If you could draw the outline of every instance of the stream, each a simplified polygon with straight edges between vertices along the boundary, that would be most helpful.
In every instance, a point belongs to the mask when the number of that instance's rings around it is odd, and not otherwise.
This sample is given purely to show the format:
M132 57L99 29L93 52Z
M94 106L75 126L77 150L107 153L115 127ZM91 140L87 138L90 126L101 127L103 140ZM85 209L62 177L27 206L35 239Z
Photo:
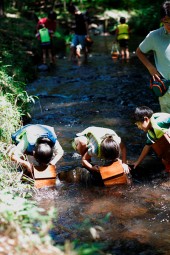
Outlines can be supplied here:
M170 186L168 177L164 174L163 167L160 161L152 151L139 167L132 171L132 186L116 186L111 188L101 187L91 181L87 172L82 168L80 156L72 149L71 141L77 133L90 126L98 126L111 128L120 136L127 146L127 158L130 165L137 159L145 143L145 134L136 127L132 121L132 115L136 107L144 105L151 107L155 112L160 110L157 98L152 95L148 87L149 75L147 71L137 58L134 52L138 44L138 39L131 40L130 53L131 57L129 61L117 59L112 59L110 54L112 42L112 36L95 36L87 64L72 62L68 60L69 49L57 56L57 65L47 72L40 72L37 80L27 86L27 93L40 97L31 108L32 119L31 123L47 124L54 127L59 141L65 152L63 158L57 163L58 180L55 188L45 188L38 191L34 197L40 207L47 211L53 206L57 211L58 215L53 224L50 234L56 244L62 244L67 240L75 241L75 245L87 243L91 248L95 246L100 249L100 253L94 251L95 254L130 255L170 255Z

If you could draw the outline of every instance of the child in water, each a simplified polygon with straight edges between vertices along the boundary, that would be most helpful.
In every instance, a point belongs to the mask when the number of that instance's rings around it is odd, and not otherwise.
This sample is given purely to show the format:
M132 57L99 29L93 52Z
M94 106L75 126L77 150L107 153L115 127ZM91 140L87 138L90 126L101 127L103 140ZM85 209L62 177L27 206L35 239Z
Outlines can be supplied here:
M12 135L12 140L15 145L9 150L8 154L12 160L20 164L26 169L28 173L32 173L32 163L29 162L25 156L25 155L29 155L33 156L34 160L33 164L39 166L46 166L50 164L55 166L57 162L61 159L64 153L64 152L57 138L54 128L46 125L36 124L29 124L25 126L24 126L13 134Z
M125 17L121 17L120 19L120 23L117 27L116 32L116 40L118 41L120 49L121 58L124 59L129 59L129 49L128 45L129 39L129 32L130 34L129 26L126 22L126 18Z
M112 130L107 128L97 127L88 127L82 132L77 134L72 143L73 148L82 156L82 164L85 168L91 172L100 172L105 185L106 184L105 179L109 178L111 180L115 179L115 173L117 176L117 169L122 173L129 172L128 164L126 166L126 149L125 144L121 142L121 138ZM105 166L111 166L111 172L109 169L109 177L102 174L106 169L102 168L98 165L94 165L90 162L92 157L96 157L105 161ZM120 150L121 152L122 160L120 160ZM114 181L110 181L109 184L110 186ZM117 162L117 164L113 165L114 162Z
M142 130L147 133L147 140L145 145L139 157L135 163L134 164L134 168L135 168L142 162L149 152L152 147L153 149L156 144L162 137L166 132L169 137L170 137L170 114L166 113L159 112L157 113L153 113L153 110L146 106L140 106L142 107L137 107L134 114L135 122L138 128ZM165 166L165 170L166 172L170 172L170 144L169 142L169 146L166 151L162 156L162 161Z
M52 51L51 38L53 34L53 31L46 28L44 24L40 24L42 25L39 25L39 30L37 34L36 33L36 38L38 38L39 39L41 44L42 54L43 64L47 65L47 54L51 65L53 62Z

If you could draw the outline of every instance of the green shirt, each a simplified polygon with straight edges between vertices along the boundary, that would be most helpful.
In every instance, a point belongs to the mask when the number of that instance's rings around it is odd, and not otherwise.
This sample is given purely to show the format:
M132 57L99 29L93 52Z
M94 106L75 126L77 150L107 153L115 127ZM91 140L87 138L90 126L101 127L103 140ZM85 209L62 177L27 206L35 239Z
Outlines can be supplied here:
M170 114L166 113L165 113L159 112L161 113L154 113L151 118L150 121L151 121L152 129L149 130L147 134L147 139L146 144L149 145L150 145L163 136L163 135L170 127Z

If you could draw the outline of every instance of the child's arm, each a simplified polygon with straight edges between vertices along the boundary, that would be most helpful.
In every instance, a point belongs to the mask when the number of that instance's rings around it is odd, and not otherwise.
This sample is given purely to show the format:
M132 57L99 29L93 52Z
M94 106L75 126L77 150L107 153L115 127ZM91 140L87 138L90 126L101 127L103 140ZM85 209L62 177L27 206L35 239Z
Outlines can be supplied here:
M62 157L64 153L64 152L58 140L57 140L54 146L54 154L55 156L54 157L50 162L51 165L56 165L56 164Z
M88 153L87 151L83 156L82 159L82 165L89 170L94 171L99 171L99 167L98 166L94 166L88 161L92 158L91 157Z
M148 70L154 80L157 79L160 81L160 74L157 70L155 66L149 61L145 54L141 51L139 47L138 47L136 51L136 55L137 55L139 59L144 65Z
M133 165L134 165L134 169L140 164L147 155L149 152L151 148L151 145L145 145L138 159Z
M31 172L32 168L32 164L27 160L24 154L24 153L26 149L27 142L23 139L22 139L17 146L13 147L12 150L8 153L10 154L8 154L12 161L14 161L18 164L20 164L24 167L30 172Z

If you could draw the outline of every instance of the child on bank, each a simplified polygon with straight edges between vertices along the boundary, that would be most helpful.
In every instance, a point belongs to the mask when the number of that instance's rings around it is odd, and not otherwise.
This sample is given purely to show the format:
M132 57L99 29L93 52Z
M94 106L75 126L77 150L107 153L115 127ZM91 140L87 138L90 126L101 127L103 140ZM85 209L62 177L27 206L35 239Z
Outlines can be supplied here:
M53 31L46 28L44 24L40 24L42 25L39 25L39 30L37 34L36 35L36 36L40 41L42 52L42 56L43 64L47 65L47 54L49 59L50 64L53 64L53 62L52 49L51 38L53 34Z
M128 164L126 166L126 149L125 144L121 142L121 138L112 130L107 128L97 127L88 127L82 132L77 134L77 137L73 139L72 145L75 150L82 156L82 164L85 168L91 172L95 171L100 173L105 185L110 185L114 184L115 175L116 177L120 174L124 175L124 173L129 172ZM104 166L93 165L91 162L91 157L96 157L104 160ZM121 151L122 160L120 160L120 153ZM125 179L122 184L127 182ZM101 161L101 165L103 165L102 163ZM120 184L119 182L116 184Z
M142 162L149 152L152 147L156 153L157 149L156 148L157 144L164 135L166 132L168 137L169 137L170 137L170 114L166 113L158 112L160 113L153 113L152 109L146 106L140 106L142 107L137 107L134 114L135 122L138 128L142 130L147 133L147 140L145 145L139 157L135 163L134 164L134 168L135 168ZM166 172L170 172L170 138L169 138L169 142L165 140L166 141L162 141L165 143L163 147L165 148L166 145L166 150L164 153L162 150L162 156L161 156L163 164L165 165L165 170Z

